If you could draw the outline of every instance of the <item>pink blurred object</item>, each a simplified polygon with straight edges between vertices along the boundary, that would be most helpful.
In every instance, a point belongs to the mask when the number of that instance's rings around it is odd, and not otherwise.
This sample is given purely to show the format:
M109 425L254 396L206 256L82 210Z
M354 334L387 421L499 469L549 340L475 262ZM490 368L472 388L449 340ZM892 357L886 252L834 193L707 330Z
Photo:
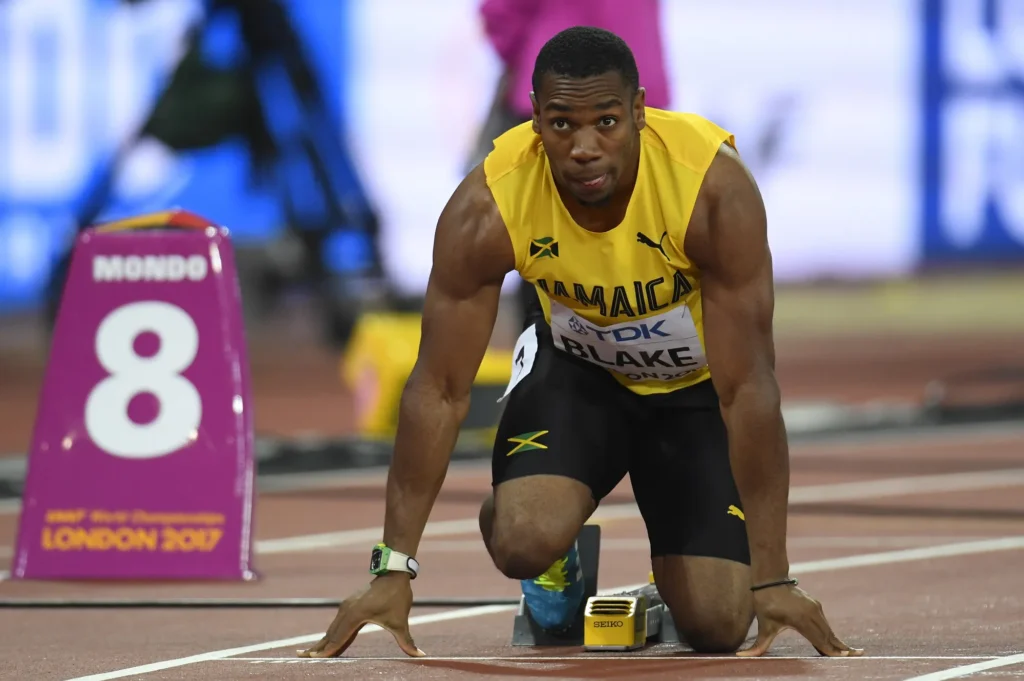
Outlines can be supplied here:
M532 73L536 56L547 41L562 30L577 25L596 26L616 33L629 45L634 55L640 75L640 85L646 89L647 105L656 108L669 108L670 100L660 26L660 1L654 0L483 0L480 8L486 32L494 48L508 70L508 106L526 119L533 113L530 98Z

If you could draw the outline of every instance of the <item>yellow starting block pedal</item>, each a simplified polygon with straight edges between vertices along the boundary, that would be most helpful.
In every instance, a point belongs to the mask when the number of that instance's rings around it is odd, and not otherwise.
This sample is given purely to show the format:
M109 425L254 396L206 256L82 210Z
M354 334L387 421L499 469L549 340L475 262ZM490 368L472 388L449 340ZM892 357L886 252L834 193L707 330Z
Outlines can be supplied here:
M590 651L628 651L638 649L646 644L648 635L647 621L648 597L643 592L633 595L603 596L592 597L588 600L584 614L584 649Z
M638 589L618 594L595 596L588 599L584 608L583 647L589 651L630 651L639 649L648 643L659 643L678 644L680 639L672 617L653 582Z

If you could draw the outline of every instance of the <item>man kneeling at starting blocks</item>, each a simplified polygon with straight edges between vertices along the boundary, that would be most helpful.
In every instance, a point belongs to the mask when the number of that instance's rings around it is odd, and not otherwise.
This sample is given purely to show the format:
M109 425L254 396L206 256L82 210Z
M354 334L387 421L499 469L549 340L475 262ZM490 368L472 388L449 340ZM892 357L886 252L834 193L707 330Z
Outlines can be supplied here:
M537 305L519 339L492 458L493 492L480 510L480 530L493 563L504 575L521 581L525 602L534 621L551 633L569 628L580 609L584 588L576 538L585 522L627 473L648 532L654 579L681 637L698 652L764 655L781 629L794 628L826 656L859 655L834 634L819 603L791 580L787 549L788 448L774 368L772 267L763 201L728 132L700 116L647 108L633 56L623 40L605 30L575 27L553 37L537 56L533 79L534 119L496 138L492 152L457 188L438 220L417 362L404 390L388 484L383 536L371 583L344 601L324 638L301 655L326 658L344 652L365 622L389 629L407 655L422 655L408 632L417 549L469 404L470 390L490 339L505 275L515 270L538 291ZM754 617L760 625L754 646L740 651Z

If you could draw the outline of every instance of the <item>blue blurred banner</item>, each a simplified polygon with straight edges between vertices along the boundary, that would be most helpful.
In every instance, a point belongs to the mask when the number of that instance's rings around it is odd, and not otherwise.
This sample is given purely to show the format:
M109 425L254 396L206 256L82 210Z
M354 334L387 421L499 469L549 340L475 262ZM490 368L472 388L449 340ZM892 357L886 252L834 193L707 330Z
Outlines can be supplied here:
M855 3L671 0L662 13L674 109L703 113L734 133L765 197L777 279L892 277L933 262L1024 261L1024 0L861 0ZM38 305L51 266L71 238L76 215L121 148L145 119L181 56L188 29L205 18L206 0L7 0L0 3L0 312ZM352 153L334 154L332 174L357 186L341 202L367 197L380 210L382 262L398 289L417 294L426 286L435 221L461 177L501 69L480 27L476 0L284 0L327 101L328 135L311 143L350 146ZM272 184L253 181L248 147L232 140L198 151L177 154L152 139L131 147L114 178L114 194L99 219L181 206L227 225L238 241L261 242L279 233L285 220L282 192L293 207L292 220L322 225L326 210L310 179L311 165L294 151L295 103L273 69L259 79L260 97L275 135L290 143ZM239 58L239 32L228 16L206 25L202 54L212 63L228 65ZM335 270L364 251L367 246L342 233L325 248ZM735 41L708 27L725 24Z
M129 141L145 119L183 53L187 31L206 16L203 0L152 0L134 5L113 0L12 0L0 5L0 98L0 311L37 305L51 267L73 235L75 218L92 190L107 174L118 150ZM177 154L150 138L133 145L114 175L113 192L98 221L180 205L230 228L236 241L263 241L279 232L283 219L279 196L273 185L255 183L249 173L250 152L241 141L232 139L208 148ZM346 36L345 3L335 1L285 0L320 86L328 97L328 114L336 127L341 128ZM217 15L204 29L201 52L212 65L228 66L239 59L242 48L237 24L229 13ZM270 125L294 125L294 102L277 92L281 86L273 77L265 77L260 85ZM291 193L307 208L313 201L302 194L303 182L292 181ZM303 169L285 163L282 178L301 176Z
M930 263L997 262L1024 262L1024 3L1020 0L925 0L923 4L923 151L921 158L923 185L923 258Z

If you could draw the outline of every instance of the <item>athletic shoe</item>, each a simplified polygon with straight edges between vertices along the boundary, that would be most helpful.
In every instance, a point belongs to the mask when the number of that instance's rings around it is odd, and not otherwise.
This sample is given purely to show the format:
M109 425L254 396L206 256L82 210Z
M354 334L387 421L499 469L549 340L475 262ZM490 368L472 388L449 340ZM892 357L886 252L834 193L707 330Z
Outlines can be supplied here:
M570 628L582 602L584 594L584 579L576 542L565 556L554 563L546 572L534 579L521 581L525 602L534 621L549 633L560 633Z

